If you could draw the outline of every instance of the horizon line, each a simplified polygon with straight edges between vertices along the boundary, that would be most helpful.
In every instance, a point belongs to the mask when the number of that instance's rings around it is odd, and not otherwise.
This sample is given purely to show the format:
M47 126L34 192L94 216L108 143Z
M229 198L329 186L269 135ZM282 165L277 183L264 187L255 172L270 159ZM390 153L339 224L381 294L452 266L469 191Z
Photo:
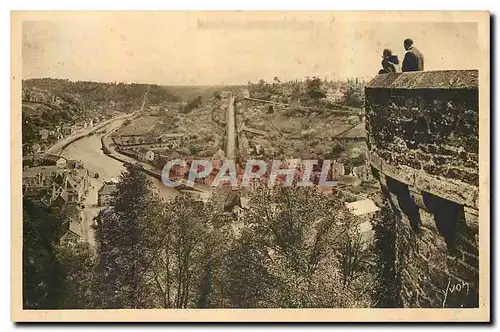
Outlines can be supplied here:
M245 83L231 83L227 84L225 83L203 84L181 83L164 84L152 83L148 83L121 81L116 80L114 81L94 80L82 79L75 79L56 77L31 77L27 78L22 78L22 81L35 80L51 79L56 80L61 80L68 81L72 83L85 82L90 82L108 84L121 84L130 85L134 84L141 85L173 86L197 86L202 87L225 86L247 86L247 83L250 82L254 84L258 84L258 81L253 82L249 80ZM329 81L342 81L350 79L361 79L374 78L371 76L362 76L340 77L327 77ZM283 80L282 83L296 80L303 81L309 78L317 77L323 80L320 76L313 75L311 76L306 76L298 78L286 80ZM272 83L274 80L263 80L267 83Z

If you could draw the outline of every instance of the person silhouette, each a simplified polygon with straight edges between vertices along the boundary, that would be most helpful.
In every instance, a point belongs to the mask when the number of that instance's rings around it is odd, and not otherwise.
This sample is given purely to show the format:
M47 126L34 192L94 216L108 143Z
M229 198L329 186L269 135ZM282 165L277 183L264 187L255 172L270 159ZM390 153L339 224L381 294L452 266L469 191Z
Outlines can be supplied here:
M398 55L393 55L391 50L389 49L384 49L383 52L382 61L381 66L382 64L382 68L379 72L379 74L394 73L398 71L399 64L399 60L397 56Z
M421 52L413 46L413 40L409 38L404 40L404 47L406 51L407 51L403 60L402 67L402 72L420 71L424 71L424 58Z

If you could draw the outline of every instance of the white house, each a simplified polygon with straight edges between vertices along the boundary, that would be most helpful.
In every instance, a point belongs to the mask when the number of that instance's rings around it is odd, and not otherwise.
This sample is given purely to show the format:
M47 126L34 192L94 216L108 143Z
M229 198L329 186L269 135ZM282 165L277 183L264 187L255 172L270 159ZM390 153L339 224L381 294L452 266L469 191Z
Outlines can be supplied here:
M380 210L371 199L365 199L349 203L347 201L345 204L347 208L353 215L358 216L373 213Z
M155 155L153 151L145 148L140 148L137 152L137 156L139 160L145 162L154 160Z

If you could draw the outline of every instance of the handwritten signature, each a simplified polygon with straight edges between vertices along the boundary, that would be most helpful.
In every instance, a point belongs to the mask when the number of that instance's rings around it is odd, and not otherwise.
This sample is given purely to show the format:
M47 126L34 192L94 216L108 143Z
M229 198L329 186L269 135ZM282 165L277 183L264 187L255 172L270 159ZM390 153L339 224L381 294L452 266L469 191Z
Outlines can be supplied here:
M448 294L452 294L456 292L461 292L462 290L466 290L466 294L468 295L469 294L470 286L468 282L462 281L453 285L451 285L451 278L449 278L448 284L446 288L443 292L445 296L443 301L442 308L445 308L445 306Z

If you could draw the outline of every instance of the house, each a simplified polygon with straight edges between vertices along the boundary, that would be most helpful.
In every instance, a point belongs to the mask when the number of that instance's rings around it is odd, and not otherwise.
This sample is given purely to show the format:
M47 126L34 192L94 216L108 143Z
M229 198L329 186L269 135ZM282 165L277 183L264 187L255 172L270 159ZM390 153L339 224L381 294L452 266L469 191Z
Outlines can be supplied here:
M72 127L72 131L73 133L78 132L79 132L83 131L86 127L86 122L81 122L74 124Z
M98 206L107 206L111 203L117 189L116 184L113 182L104 182L103 186L99 189L98 194Z
M77 203L81 202L84 198L89 186L89 172L85 169L69 169L61 168L56 165L33 167L23 170L23 194L29 192L31 196L39 198L42 203L49 207L62 208L66 203L71 202Z
M61 233L62 235L59 239L59 244L62 245L75 244L81 240L82 234L82 221L81 212L75 204L69 205L61 211L61 219L63 220L63 224L61 226Z
M31 146L31 150L33 154L40 153L42 150L42 148L40 144L36 143L35 143Z
M350 212L355 216L359 216L373 213L380 210L371 199L365 199L357 201L353 202L349 202L351 203L346 202L345 205Z
M83 169L83 163L81 161L73 160L67 160L66 164L66 168L69 169Z
M64 158L56 155L52 155L50 154L45 156L42 162L45 165L55 165L60 168L65 168L67 164L67 160Z
M241 218L245 211L249 208L250 202L250 198L246 197L240 197L239 200L239 204L236 204L233 208L233 214L237 219Z
M68 201L73 202L80 202L84 199L87 189L88 180L84 177L78 177L73 171L66 174L65 182L63 186L68 193Z
M356 176L348 175L342 175L344 176L339 176L338 180L340 184L354 187L358 187L361 183L362 181L358 178Z
M242 91L241 92L244 98L250 98L250 92L248 88L244 88L240 90Z
M331 164L330 170L331 180L332 180L336 181L340 179L341 176L345 175L345 168L343 164L341 163L335 163L335 162Z
M61 188L58 188L58 189L53 196L47 195L43 197L42 198L42 202L44 203L54 211L57 213L57 212L61 212L66 206L69 201L69 196L67 191Z
M56 161L56 166L60 168L64 168L66 166L67 160L65 158L59 157Z
M165 142L174 141L180 143L182 139L185 135L184 133L166 133L156 137L156 142Z
M47 140L49 136L49 132L50 133L47 129L41 129L39 132L40 139L43 140Z
M60 129L56 129L58 130L54 131L53 136L54 137L58 140L62 139L63 137L64 139L64 136L62 132L61 133Z
M362 181L367 182L365 181L369 181L372 179L372 175L370 166L368 165L361 165L363 166L358 166L353 168L350 175L355 176L358 178Z
M153 151L146 148L139 148L137 152L137 157L139 160L144 162L153 161L155 155Z
M61 131L63 135L64 136L66 137L72 135L74 132L74 127L72 126L66 126L62 127Z
M55 177L60 170L57 166L53 165L54 166L43 166L33 167L26 169L23 173L23 189L32 188L45 188L45 189L50 187Z
M331 88L327 90L326 97L327 101L331 103L339 103L345 101L346 96L344 92L343 93L340 89L336 89L335 91Z

